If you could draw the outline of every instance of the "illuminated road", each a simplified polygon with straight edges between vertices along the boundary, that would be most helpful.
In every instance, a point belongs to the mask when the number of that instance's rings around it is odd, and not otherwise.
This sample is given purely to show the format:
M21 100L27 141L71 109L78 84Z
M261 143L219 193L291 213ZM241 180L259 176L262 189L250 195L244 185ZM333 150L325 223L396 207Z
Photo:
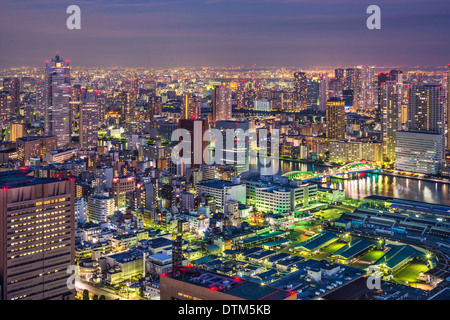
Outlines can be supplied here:
M107 300L129 300L116 294L113 290L106 288L99 288L83 282L76 281L75 286L78 292L79 291L88 290L91 296L96 293L100 298L101 294L105 296Z

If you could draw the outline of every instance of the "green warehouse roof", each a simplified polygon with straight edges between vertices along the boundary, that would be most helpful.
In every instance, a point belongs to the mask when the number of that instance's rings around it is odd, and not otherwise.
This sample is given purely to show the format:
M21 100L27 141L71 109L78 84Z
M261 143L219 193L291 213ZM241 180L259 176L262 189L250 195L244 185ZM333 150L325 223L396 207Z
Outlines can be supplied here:
M331 256L334 258L338 258L346 260L349 260L353 258L362 252L376 245L366 239L358 239L352 241L340 249Z
M408 260L411 260L417 256L423 255L421 252L408 245L389 245L391 248L386 254L373 264L377 266L384 264L389 269L394 270L403 263Z
M308 251L313 251L317 250L333 241L337 240L338 238L337 236L332 233L328 232L324 232L317 235L303 242L296 246L294 247L297 249L302 249Z

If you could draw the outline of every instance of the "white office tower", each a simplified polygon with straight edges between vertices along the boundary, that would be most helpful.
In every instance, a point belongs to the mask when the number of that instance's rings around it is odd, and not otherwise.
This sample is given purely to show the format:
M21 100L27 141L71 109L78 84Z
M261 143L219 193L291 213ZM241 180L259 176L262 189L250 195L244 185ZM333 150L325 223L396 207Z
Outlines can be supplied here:
M271 111L272 109L272 104L270 100L266 99L259 99L254 102L254 110L257 111Z
M438 175L441 169L443 158L443 154L444 136L441 134L417 131L396 131L396 170L433 175Z
M75 215L75 222L83 224L87 222L88 212L88 206L86 200L82 197L75 199L74 207Z
M89 197L88 200L88 218L89 222L98 223L102 223L107 221L107 217L114 215L114 207L115 205L114 198L106 196L101 194L97 194Z
M45 134L58 137L57 146L61 147L65 146L71 142L71 134L70 103L70 93L71 89L70 80L70 68L69 61L64 61L58 54L56 57L46 62L47 92L45 115Z

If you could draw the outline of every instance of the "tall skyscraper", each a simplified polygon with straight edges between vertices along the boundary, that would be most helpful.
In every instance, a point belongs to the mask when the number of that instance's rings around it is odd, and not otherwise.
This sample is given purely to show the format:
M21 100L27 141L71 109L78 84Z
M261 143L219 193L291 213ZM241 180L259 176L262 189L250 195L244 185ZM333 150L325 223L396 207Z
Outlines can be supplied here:
M89 87L83 91L82 102L80 109L80 145L81 149L87 149L96 148L98 141L98 117L99 111L98 104L95 100L95 91Z
M30 171L13 172L0 172L0 227L0 270L1 298L5 300L52 300L71 299L73 295L67 285L68 275L67 270L70 265L74 265L75 244L74 223L74 207L75 187L72 179L36 178L25 175Z
M408 130L413 131L427 131L427 132L444 134L445 127L444 112L444 107L441 101L441 92L442 88L436 85L423 85L425 86L411 85L408 90L409 99L408 108Z
M345 139L345 102L338 98L331 98L327 101L326 108L326 123L327 127L326 134L327 138L339 140Z
M358 108L364 110L369 110L374 108L374 67L363 66L359 69L361 70L360 84L358 85L359 89L358 96Z
M382 101L383 105L382 110L382 129L383 151L384 156L386 160L392 160L395 158L396 136L396 132L401 129L401 113L403 90L403 84L396 81L387 81L383 86Z
M224 86L214 87L213 96L213 121L232 120L232 103L231 105L232 92L231 88L228 88Z
M450 151L450 93L449 95L450 87L450 64L448 65L447 74L447 99L446 97L447 105L447 150Z
M328 88L329 86L328 94L328 98L334 97L335 98L343 99L343 80L338 79L334 78L329 80Z
M328 99L327 92L328 94L328 74L326 73L324 74L320 74L319 77L319 95L318 112L322 112L326 111L326 103Z
M181 119L195 119L200 118L201 114L201 101L200 97L194 95L189 93L185 93L183 96L182 106Z
M5 91L9 92L9 93L11 97L11 106L10 108L12 115L18 115L20 108L20 80L17 78L5 78L3 81L3 86Z
M128 123L135 121L136 115L136 103L137 95L136 91L122 91L119 96L119 100L121 107L121 113L122 121Z
M345 70L341 68L337 68L336 70L335 68L335 79L342 81L343 81L345 77L344 78L345 74Z
M199 119L180 119L179 124L179 128L187 130L190 134L191 156L190 154L191 163L190 167L195 168L199 168L202 163L204 162L203 157L203 152L208 146L208 141L203 141L204 134L208 129L208 121ZM188 157L187 155L183 155L183 157Z
M297 106L300 110L308 108L307 107L308 102L307 97L308 82L307 80L306 73L304 72L295 72L294 75L294 96Z
M11 117L11 106L12 104L11 100L12 100L11 96L8 91L1 91L0 94L0 121L6 121L10 119Z
M46 62L47 90L47 99L45 117L45 131L46 135L58 136L58 147L65 146L71 142L71 118L69 101L70 103L70 66L69 61L64 61L58 54L56 57Z

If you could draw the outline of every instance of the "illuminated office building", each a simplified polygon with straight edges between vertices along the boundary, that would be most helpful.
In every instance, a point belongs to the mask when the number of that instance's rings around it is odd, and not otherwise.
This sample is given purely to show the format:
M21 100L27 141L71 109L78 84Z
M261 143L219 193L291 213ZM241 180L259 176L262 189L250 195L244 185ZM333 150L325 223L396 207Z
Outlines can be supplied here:
M401 129L401 118L403 90L403 84L396 81L388 81L383 84L382 101L382 131L383 151L385 160L395 160L396 136L396 132Z
M56 57L46 62L47 90L47 98L45 118L45 134L48 135L57 136L58 140L58 147L62 147L65 146L71 142L71 129L70 98L71 94L70 77L70 66L69 61L64 61L58 54Z
M423 85L425 86L411 85L408 90L409 101L408 108L408 130L415 131L424 131L443 134L445 129L444 111L444 107L440 100L441 98L441 87L434 85Z
M327 129L326 134L327 138L337 140L341 140L345 139L345 108L344 110L345 104L343 100L336 98L331 98L327 101L326 110L326 119Z
M232 94L232 89L222 86L219 87L215 87L213 93L213 120L215 121L228 120L232 120L232 106L231 102Z
M294 75L294 98L296 102L297 106L300 110L305 109L307 108L307 104L308 102L307 97L308 83L307 79L306 74L305 72L295 72Z
M187 93L183 95L183 97L181 111L181 119L195 119L200 118L201 114L201 100L199 97L189 93Z
M73 298L73 292L67 287L68 275L67 270L69 266L74 264L75 243L74 224L74 181L54 178L36 178L24 175L30 171L14 172L0 172L0 238L0 267L1 299L6 300L64 300Z
M91 88L87 88L83 93L82 103L80 109L80 145L81 149L91 149L97 147L98 139L98 117L99 111L98 104L95 100L95 92Z

